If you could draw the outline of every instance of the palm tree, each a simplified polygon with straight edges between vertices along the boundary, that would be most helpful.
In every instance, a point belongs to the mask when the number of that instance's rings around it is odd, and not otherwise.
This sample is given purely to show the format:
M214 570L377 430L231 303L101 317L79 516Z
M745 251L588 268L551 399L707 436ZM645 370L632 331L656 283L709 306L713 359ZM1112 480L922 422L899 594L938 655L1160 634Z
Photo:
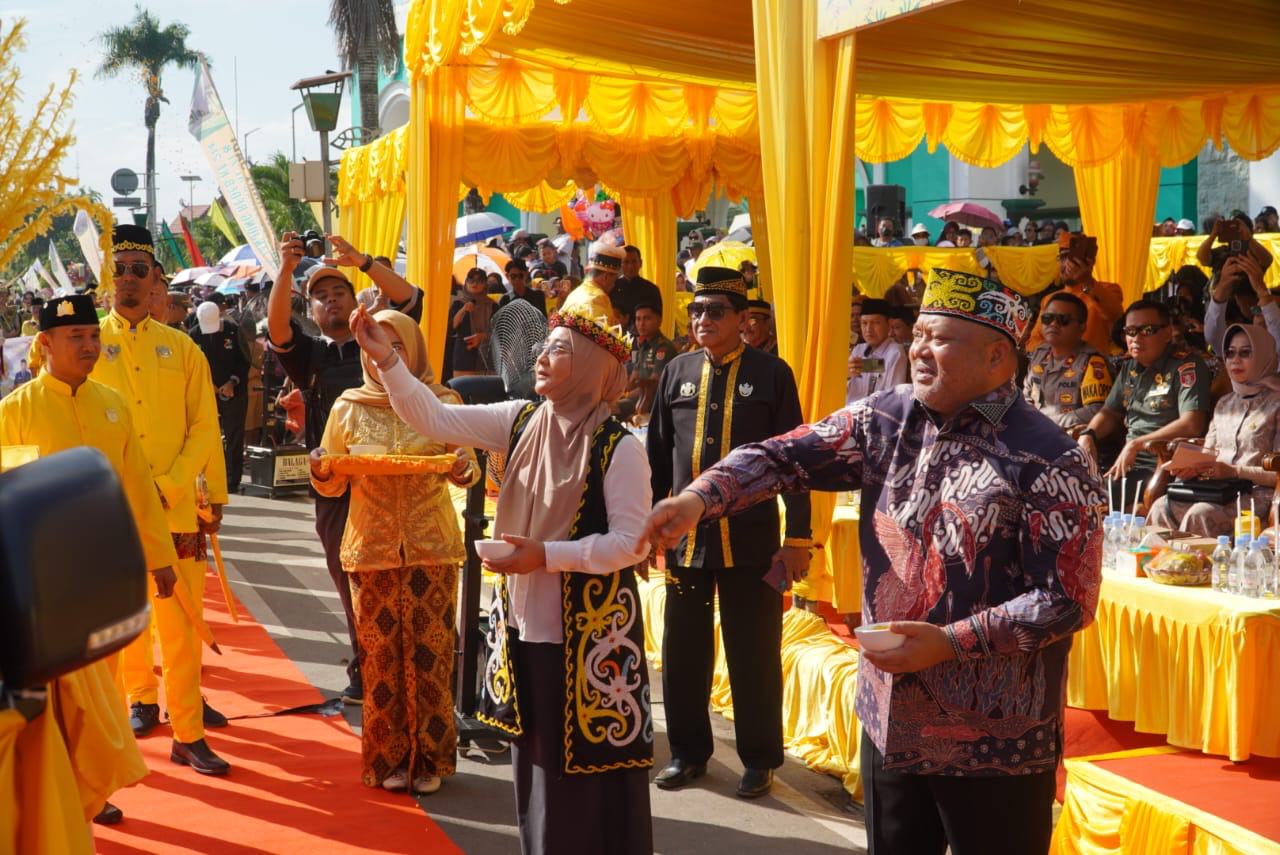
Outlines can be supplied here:
M161 85L161 75L166 66L173 65L184 68L197 68L199 54L186 48L185 40L190 34L189 28L181 23L173 23L161 29L158 18L140 6L135 6L135 15L128 24L108 29L98 37L106 52L96 74L100 78L113 77L125 71L135 71L140 74L147 93L144 110L144 123L147 129L146 174L148 228L155 236L156 230L155 164L155 129L159 115L161 102L168 104Z
M252 178L262 200L273 230L277 235L286 231L302 231L319 228L310 204L290 197L288 176L289 160L283 153L277 152L269 158L252 166L251 171Z
M378 115L378 70L380 65L392 72L400 54L400 43L392 0L331 0L329 23L334 30L338 43L338 50L347 68L355 71L361 111L361 145L370 142L381 134Z

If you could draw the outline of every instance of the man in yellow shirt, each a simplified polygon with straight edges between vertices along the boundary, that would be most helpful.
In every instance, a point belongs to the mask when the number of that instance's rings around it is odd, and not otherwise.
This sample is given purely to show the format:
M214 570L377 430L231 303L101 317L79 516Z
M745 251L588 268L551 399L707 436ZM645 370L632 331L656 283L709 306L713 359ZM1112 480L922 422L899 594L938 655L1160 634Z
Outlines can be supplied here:
M205 472L213 496L226 496L225 475L221 466L211 467L209 462L222 451L209 365L191 338L149 317L149 295L160 274L148 230L134 225L117 225L113 231L115 287L112 311L100 322L103 353L92 376L120 393L130 411L164 508L177 558L177 583L191 608L201 609L205 583L204 537L197 519L196 478ZM200 695L201 642L192 619L176 597L156 604L151 623L160 643L165 691L174 740L170 758L203 774L225 775L230 766L213 752L204 740L205 724L225 724L225 718L206 707ZM130 722L135 734L143 737L159 723L158 684L154 671L152 638L146 632L121 653L121 674L130 705Z
M0 446L37 446L41 457L83 445L94 447L107 457L122 485L133 516L159 603L172 596L176 557L161 504L128 408L116 392L88 378L101 352L98 321L91 296L75 296L52 300L42 309L37 343L47 358L46 368L37 378L0 401ZM131 732L113 672L117 660L113 655L55 680L50 688L51 708L67 746L86 820L112 825L124 815L106 799L116 789L134 784L147 772Z

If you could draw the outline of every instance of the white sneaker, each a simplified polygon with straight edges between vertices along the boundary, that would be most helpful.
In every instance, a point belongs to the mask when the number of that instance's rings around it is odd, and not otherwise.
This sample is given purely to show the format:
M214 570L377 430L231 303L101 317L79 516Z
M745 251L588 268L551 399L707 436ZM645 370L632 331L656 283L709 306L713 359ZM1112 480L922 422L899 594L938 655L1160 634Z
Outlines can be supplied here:
M381 786L388 791L404 791L408 788L409 778L407 770L401 769L393 772L382 782Z
M442 779L438 776L421 776L414 779L413 784L413 790L415 794L424 795L434 793L440 789L442 785Z

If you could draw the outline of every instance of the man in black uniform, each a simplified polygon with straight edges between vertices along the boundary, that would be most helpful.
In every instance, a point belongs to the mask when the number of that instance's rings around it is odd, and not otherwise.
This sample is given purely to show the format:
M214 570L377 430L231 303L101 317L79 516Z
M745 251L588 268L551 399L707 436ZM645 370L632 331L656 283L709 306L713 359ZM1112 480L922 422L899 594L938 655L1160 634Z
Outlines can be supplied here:
M718 590L722 633L733 694L738 753L746 769L737 789L739 797L760 797L771 789L772 771L783 763L781 645L782 589L807 573L811 540L809 496L804 493L786 496L786 540L780 543L777 503L764 503L736 517L701 525L666 556L667 586L663 648L663 687L672 760L654 781L662 789L678 789L704 773L713 748L708 706L713 671L713 600ZM747 307L745 283L739 270L703 267L689 307L690 330L701 349L672 359L659 382L647 438L654 502L679 493L695 477L737 447L788 432L803 422L797 388L790 368L778 358L744 344L740 338Z
M621 274L609 294L610 300L615 310L623 319L624 325L634 333L635 321L634 314L638 305L645 304L654 308L660 318L663 313L663 301L659 286L639 275L643 263L640 250L633 245L626 245L624 249L625 253L621 268Z
M248 379L250 368L249 352L238 325L223 313L219 305L209 300L197 308L197 326L189 332L208 360L215 390L219 422L222 434L228 493L239 493L243 469L245 426L249 396Z
M292 275L303 255L303 243L295 232L286 232L280 245L282 265L269 297L267 319L270 344L291 380L303 393L305 404L304 437L308 450L319 446L330 410L341 393L363 383L360 350L349 328L349 319L357 304L352 284L345 274L329 264L315 264L311 269L305 287L313 318L323 335L308 336L291 316ZM349 684L342 694L344 702L358 704L363 700L359 647L349 585L338 555L349 509L349 493L334 499L313 494L316 513L316 529L324 549L328 570L344 607L353 653L347 667ZM421 321L423 292L400 277L393 269L356 250L340 236L329 236L335 253L329 263L361 269L388 298L390 307Z

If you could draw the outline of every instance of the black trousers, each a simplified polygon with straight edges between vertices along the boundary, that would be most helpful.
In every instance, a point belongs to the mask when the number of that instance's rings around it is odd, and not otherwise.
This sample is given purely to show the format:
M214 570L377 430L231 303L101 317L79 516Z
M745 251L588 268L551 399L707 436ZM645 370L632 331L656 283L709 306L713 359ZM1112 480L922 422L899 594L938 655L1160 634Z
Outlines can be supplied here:
M321 541L329 574L344 608L352 651L352 655L346 670L352 686L361 687L361 662L363 655L359 645L349 581L340 561L340 548L349 510L349 493L337 498L314 495L317 533Z
M522 855L646 855L653 852L648 770L644 768L623 769L594 774L566 774L563 770L562 750L565 709L565 665L563 644L515 641L514 652L517 693L525 733L511 743L513 774Z
M718 590L721 628L732 692L737 751L744 766L753 769L774 769L783 764L781 644L782 610L781 594L763 581L767 564L726 568L672 567L666 587L665 624L662 646L664 701L672 756L693 764L703 764L711 757L714 745L708 708L714 668L714 636L713 603Z
M223 441L228 493L235 495L240 487L243 473L245 438L245 426L249 397L247 390L242 392L238 390L237 395L228 400L218 398L217 403L218 415Z
M865 824L870 855L942 855L949 845L951 855L1043 855L1048 852L1052 833L1052 808L1055 792L1055 773L1051 771L1019 776L967 777L910 774L883 770L883 757L863 730L860 751L860 766L864 795Z

